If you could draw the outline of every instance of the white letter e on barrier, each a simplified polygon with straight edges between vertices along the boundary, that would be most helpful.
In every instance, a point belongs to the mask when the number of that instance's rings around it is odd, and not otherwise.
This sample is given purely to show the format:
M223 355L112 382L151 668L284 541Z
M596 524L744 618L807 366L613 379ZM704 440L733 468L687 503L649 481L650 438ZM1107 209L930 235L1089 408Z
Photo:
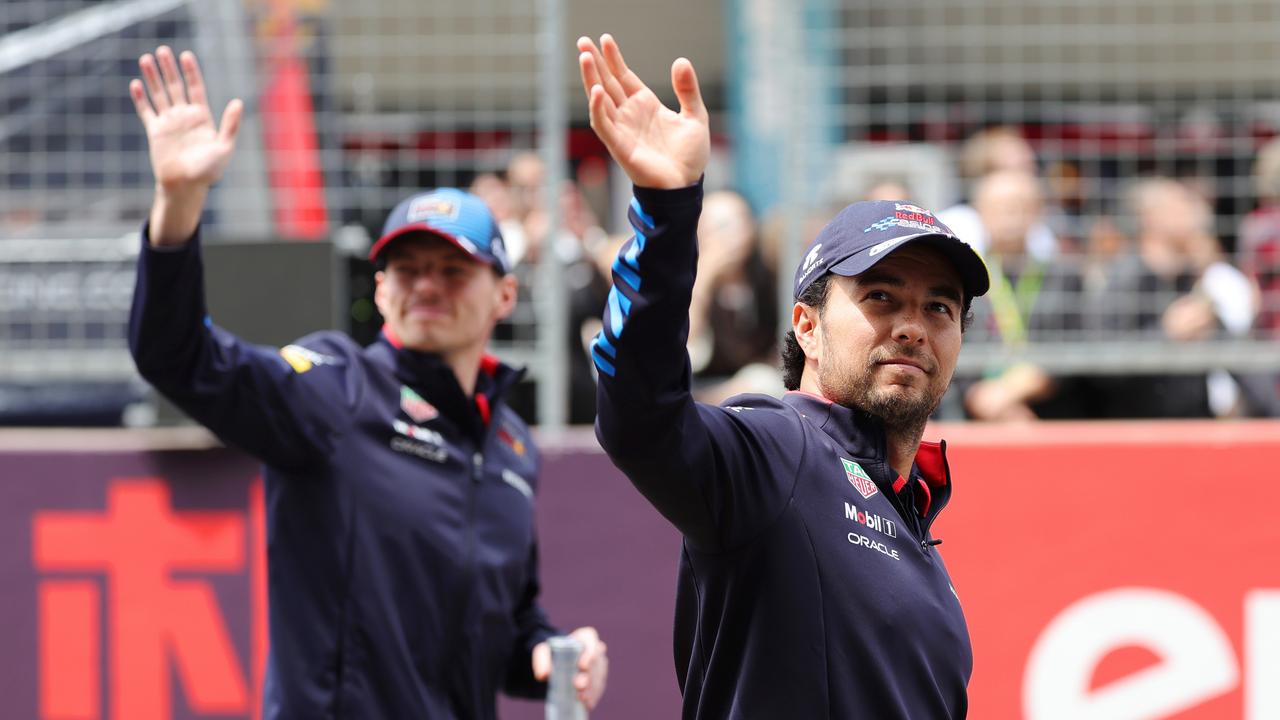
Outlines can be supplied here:
M1080 600L1055 617L1037 640L1028 660L1023 687L1023 710L1028 720L1159 720L1236 688L1239 668L1230 642L1214 618L1196 604L1173 592L1144 588L1122 588L1099 593ZM1095 668L1110 652L1128 646L1142 646L1160 657L1163 662L1092 691L1089 687Z

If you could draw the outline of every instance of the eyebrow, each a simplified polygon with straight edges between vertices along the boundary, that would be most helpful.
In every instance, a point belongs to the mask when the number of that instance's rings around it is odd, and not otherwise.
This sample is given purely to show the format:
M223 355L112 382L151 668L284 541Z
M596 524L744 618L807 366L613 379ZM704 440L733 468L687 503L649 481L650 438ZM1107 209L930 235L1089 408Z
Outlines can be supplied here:
M892 273L871 269L856 277L860 285L866 285L875 284L901 288L906 285L906 281L901 277ZM951 285L936 285L929 288L929 295L936 297L941 297L953 301L958 304L962 304L963 300L961 293L957 288Z

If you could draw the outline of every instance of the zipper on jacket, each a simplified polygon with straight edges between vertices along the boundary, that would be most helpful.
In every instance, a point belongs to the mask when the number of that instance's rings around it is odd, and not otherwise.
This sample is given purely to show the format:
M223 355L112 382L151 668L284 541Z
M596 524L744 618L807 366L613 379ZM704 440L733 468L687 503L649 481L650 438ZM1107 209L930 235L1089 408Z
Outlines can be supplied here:
M476 589L479 583L478 577L477 540L476 517L478 488L481 483L484 459L482 451L475 451L472 456L472 466L466 489L467 499L466 524L466 571L467 582L465 591L471 598L463 605L462 616L459 620L459 626L462 630L464 642L471 642L471 638L467 637L467 617L470 607L475 601ZM479 666L479 654L472 654L472 666L469 670L469 674L475 677Z

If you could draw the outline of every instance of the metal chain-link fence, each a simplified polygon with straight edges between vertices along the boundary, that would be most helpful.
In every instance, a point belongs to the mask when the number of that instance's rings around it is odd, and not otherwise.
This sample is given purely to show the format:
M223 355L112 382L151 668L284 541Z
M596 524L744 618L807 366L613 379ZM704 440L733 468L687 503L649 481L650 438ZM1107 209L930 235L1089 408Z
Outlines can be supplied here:
M789 269L830 210L891 182L983 247L1000 289L978 304L960 370L976 377L1026 360L1056 374L1205 373L1265 374L1280 372L1280 210L1280 178L1267 185L1263 151L1280 131L1280 6L1270 0L965 0L943 3L920 0L732 0L721 14L664 0L640 17L582 2L485 0L461 4L388 0L340 4L321 0L7 0L0 22L0 382L0 406L41 386L114 382L131 398L139 393L125 351L123 302L129 291L129 236L146 214L152 191L144 138L125 91L139 55L162 42L200 54L216 115L231 97L245 98L248 110L234 160L211 198L205 224L209 239L331 239L356 257L396 200L422 187L470 186L495 205L523 259L521 303L495 340L500 355L534 370L537 416L555 425L565 418L566 395L589 393L589 366L574 365L578 319L565 324L592 246L608 247L597 227L620 227L614 208L626 185L602 169L575 87L569 26L594 33L614 29L648 82L666 95L664 68L673 57L725 46L726 65L699 59L724 157L708 174L708 183L734 185L750 199L765 229L781 307L789 307ZM353 260L351 293L340 320L366 341L376 329L368 268ZM1020 164L1034 180L1028 185L991 171ZM567 196L560 188L570 156L580 185ZM563 241L562 220L579 242Z
M963 364L971 370L999 366L1012 354L1026 355L1054 370L1111 373L1157 369L1258 371L1280 369L1274 318L1280 299L1275 283L1280 236L1273 224L1242 237L1242 224L1256 208L1280 204L1280 192L1260 197L1255 174L1261 150L1280 133L1280 5L1264 0L1152 0L1029 2L1016 0L807 2L794 6L744 0L735 4L741 64L751 67L740 79L735 111L736 136L747 162L738 177L756 202L802 216L791 224L790 258L830 208L891 187L935 211L984 252L997 280L992 304L966 348ZM1215 328L1185 342L1161 330L1160 314L1172 301L1191 293L1213 308ZM1031 263L1000 256L990 237L1020 223L1032 226L1016 238L1027 245L1000 241L1008 257L1028 253ZM1170 269L1128 268L1128 258L1171 254ZM1025 184L991 174L1024 163L1033 179ZM753 172L770 164L769 152L787 158L777 173Z
M152 191L144 135L127 96L127 82L137 75L137 57L161 44L196 51L201 60L215 117L232 97L244 98L247 109L232 162L209 200L203 228L207 243L226 239L267 241L336 239L338 247L358 259L396 201L423 188L505 182L506 167L518 156L534 168L522 181L556 186L564 171L537 153L563 155L564 97L563 64L549 46L564 45L560 4L486 0L468 3L278 1L136 0L6 0L0 22L0 347L0 385L22 390L0 395L0 415L11 409L2 398L35 398L34 389L72 382L115 383L139 394L124 343L135 234L148 209ZM503 358L530 366L545 392L563 394L563 381L550 371L563 365L562 348L543 337L555 325L536 318L562 314L554 267L542 278L528 261L520 266L522 300L496 346ZM353 259L353 295L341 321L367 342L378 327L371 296L370 268ZM542 213L541 227L555 228L559 211L542 187L521 187L506 215ZM564 419L556 401L542 400L540 413L555 423ZM281 290L305 279L283 277Z

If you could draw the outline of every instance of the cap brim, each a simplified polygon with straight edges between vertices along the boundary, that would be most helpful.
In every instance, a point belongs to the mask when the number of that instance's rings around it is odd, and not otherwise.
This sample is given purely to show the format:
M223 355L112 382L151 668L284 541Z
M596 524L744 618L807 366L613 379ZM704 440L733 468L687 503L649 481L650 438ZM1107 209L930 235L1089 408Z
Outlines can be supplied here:
M986 266L980 255L968 244L953 236L934 233L923 233L899 238L898 243L885 251L872 255L873 248L865 249L831 266L826 272L848 277L859 275L903 247L913 243L924 243L936 248L945 254L956 269L968 295L974 297L983 295L989 290L990 280Z
M368 256L369 261L377 263L379 257L392 242L407 235L424 233L440 238L449 242L460 249L477 262L488 264L494 264L487 258L475 253L452 234L426 223L413 223L402 226L378 239L371 247Z

